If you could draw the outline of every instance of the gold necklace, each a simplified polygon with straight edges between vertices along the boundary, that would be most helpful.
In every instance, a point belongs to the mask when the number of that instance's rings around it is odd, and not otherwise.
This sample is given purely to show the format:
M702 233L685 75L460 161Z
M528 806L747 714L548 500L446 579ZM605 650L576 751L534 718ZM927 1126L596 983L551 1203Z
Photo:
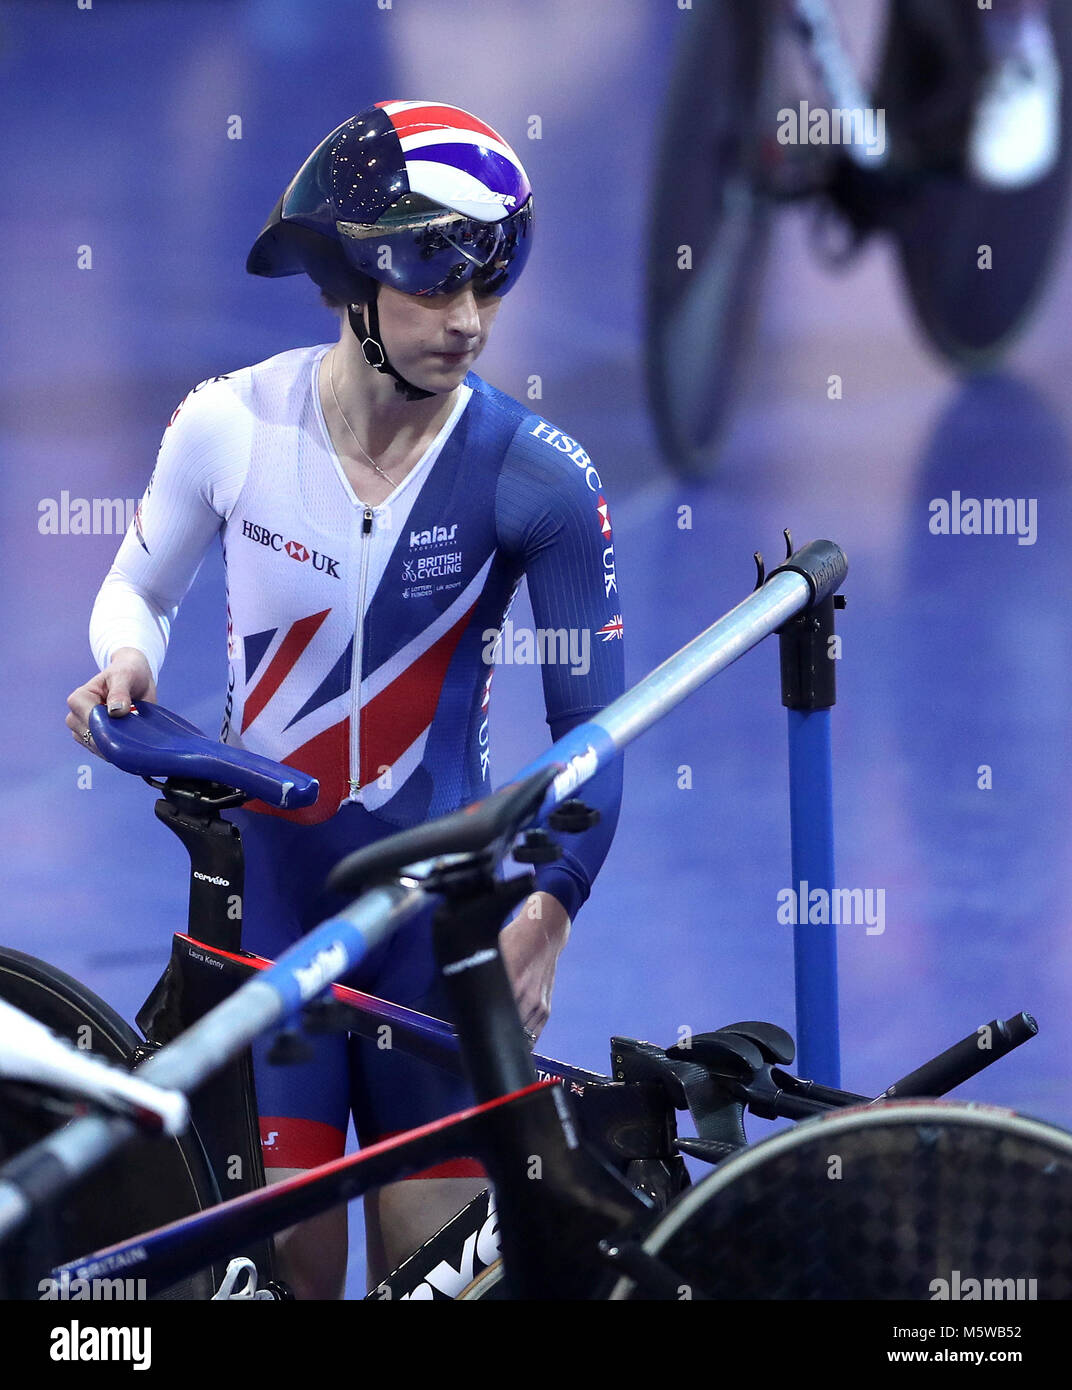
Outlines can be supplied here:
M334 385L333 372L334 348L329 352L329 384L336 409L364 457L379 475L395 487L394 481L375 461L360 442L341 407Z

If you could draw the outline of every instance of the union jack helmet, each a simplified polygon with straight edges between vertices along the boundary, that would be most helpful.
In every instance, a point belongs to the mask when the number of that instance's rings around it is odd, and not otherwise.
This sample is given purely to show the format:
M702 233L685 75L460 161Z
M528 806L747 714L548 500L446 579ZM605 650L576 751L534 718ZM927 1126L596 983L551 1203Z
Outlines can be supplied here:
M503 296L516 282L531 249L533 202L528 176L516 154L494 129L461 108L433 101L380 102L345 121L319 144L289 183L248 255L246 269L253 274L272 277L306 273L326 292L350 304L375 300L375 281L417 296L449 293L472 281L481 293Z

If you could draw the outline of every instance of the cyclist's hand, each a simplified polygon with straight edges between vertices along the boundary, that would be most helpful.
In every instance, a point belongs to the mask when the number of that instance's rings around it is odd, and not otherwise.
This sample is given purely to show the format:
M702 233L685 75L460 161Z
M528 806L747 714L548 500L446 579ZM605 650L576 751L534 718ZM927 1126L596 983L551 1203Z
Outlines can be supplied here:
M91 740L87 739L89 714L96 705L104 703L113 717L120 717L129 713L132 704L140 700L156 702L156 686L147 660L143 653L133 648L121 648L114 651L110 666L70 694L67 699L69 711L65 721L76 742L93 752L97 752Z
M516 998L523 1024L533 1044L549 1018L551 995L558 957L569 936L570 919L556 898L546 892L536 892L529 897L516 918L506 925L500 933L500 949Z

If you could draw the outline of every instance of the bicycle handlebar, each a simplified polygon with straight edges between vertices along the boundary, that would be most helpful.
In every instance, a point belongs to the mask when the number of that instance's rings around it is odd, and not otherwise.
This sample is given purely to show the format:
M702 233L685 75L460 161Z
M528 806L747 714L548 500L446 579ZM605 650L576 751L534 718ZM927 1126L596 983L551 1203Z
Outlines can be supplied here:
M371 884L408 868L412 874L419 874L433 857L486 851L499 860L503 857L521 828L531 820L541 805L547 788L556 775L552 766L528 777L512 782L490 796L466 808L396 834L354 852L338 863L329 875L327 886L334 891L352 894Z
M1004 1021L992 1020L886 1089L880 1096L874 1098L829 1087L788 1073L783 1068L770 1064L755 1066L750 1075L715 1074L722 1088L759 1117L800 1120L853 1106L878 1105L889 1099L940 1098L1036 1035L1039 1027L1031 1015L1022 1012ZM686 1055L670 1048L668 1056Z
M940 1096L959 1085L1037 1034L1039 1025L1031 1015L1022 1012L1004 1021L994 1019L887 1088L877 1100Z

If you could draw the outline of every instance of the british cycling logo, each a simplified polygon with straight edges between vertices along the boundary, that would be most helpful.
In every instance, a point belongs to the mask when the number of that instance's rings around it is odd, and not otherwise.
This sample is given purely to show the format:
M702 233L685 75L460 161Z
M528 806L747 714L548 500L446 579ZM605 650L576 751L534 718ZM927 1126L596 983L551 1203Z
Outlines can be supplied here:
M406 587L401 591L404 599L424 597L438 591L447 591L461 587L461 579L452 577L461 575L463 567L463 554L460 550L405 557L402 563L402 580ZM434 583L430 581L452 579L451 583Z
M284 541L283 534L247 520L243 520L241 535L263 546L277 552L284 552L291 558L302 563L312 560L314 570L320 571L336 579L340 578L338 567L340 561L308 547L303 543L292 539Z

